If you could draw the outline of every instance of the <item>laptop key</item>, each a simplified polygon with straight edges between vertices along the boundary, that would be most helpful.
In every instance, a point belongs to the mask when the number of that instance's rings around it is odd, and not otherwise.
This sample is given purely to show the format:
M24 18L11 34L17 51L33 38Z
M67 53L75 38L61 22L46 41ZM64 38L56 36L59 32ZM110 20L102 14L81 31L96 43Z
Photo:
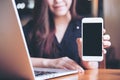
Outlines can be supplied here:
M50 74L56 73L57 72L53 72L41 71L33 71L35 72L35 76L45 75Z

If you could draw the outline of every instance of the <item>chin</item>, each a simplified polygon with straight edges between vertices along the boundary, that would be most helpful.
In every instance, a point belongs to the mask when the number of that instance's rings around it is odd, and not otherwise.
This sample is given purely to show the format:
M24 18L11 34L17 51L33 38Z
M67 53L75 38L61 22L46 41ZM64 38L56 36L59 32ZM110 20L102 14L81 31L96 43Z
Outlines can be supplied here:
M67 14L67 12L58 12L60 13L56 13L55 16L60 16L58 17L62 16L66 16Z

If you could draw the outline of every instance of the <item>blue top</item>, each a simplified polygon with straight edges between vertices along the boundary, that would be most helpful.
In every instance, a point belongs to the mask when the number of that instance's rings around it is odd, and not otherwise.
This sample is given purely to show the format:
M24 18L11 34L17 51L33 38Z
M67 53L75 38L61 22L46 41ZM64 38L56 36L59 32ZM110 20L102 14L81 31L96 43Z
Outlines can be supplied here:
M78 20L78 19L74 20L71 20L64 35L62 40L61 43L58 42L56 36L54 40L56 44L59 51L59 57L66 57L66 56L72 59L78 63L79 65L80 63L80 58L78 53L78 49L76 41L76 39L81 37L81 19ZM31 57L41 57L37 54L34 53L37 53L38 50L35 49L37 49L35 45L34 47L34 42L30 41L30 37L28 37L28 36L33 29L33 23L31 20L27 25L23 27L24 32L26 40L28 47ZM43 58L52 58L50 57L46 55L44 55ZM51 57L53 58L55 57Z

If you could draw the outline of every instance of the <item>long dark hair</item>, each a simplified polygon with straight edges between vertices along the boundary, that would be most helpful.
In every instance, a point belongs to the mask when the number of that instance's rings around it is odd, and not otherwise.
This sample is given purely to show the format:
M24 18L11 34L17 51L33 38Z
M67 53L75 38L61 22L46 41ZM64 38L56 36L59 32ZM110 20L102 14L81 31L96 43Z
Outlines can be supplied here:
M55 35L54 37L55 32L55 28L52 15L48 7L48 5L46 1L47 0L35 0L34 16L34 37L35 35L34 40L36 45L39 49L39 53L41 56L45 53L48 54L55 53L59 52L57 49L55 42L54 43ZM75 19L77 17L76 8L76 0L73 0L70 10L72 17L72 19Z

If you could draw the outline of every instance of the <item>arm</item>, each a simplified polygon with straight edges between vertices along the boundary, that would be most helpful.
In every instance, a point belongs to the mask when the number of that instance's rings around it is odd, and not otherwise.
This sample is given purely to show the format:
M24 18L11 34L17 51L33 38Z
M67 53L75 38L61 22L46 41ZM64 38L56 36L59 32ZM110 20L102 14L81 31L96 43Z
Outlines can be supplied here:
M50 65L48 63L52 60L48 59L40 58L31 57L31 59L33 67L50 67Z
M41 58L37 58L31 57L32 63L34 67L39 67L52 68L57 68L64 69L75 70L76 69L80 71L80 72L84 72L83 68L76 63L76 62L71 59L67 57L65 57L54 59L49 59Z

